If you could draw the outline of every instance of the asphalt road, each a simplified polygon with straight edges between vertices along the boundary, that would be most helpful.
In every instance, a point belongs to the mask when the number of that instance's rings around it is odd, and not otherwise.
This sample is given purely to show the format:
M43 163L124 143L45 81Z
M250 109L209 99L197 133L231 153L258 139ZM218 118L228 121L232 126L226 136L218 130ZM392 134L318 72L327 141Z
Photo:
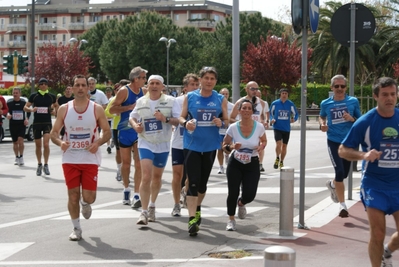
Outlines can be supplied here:
M227 185L225 175L217 175L218 165L216 160L208 185L208 191L202 207L202 222L198 237L189 237L187 230L187 211L183 209L183 216L177 218L170 215L173 205L171 190L172 171L170 159L164 172L162 188L156 204L157 221L145 227L135 225L140 212L122 204L122 185L115 180L116 165L114 159L114 150L111 155L106 153L106 146L102 147L103 161L99 171L98 193L96 202L92 205L93 213L89 220L81 219L83 238L80 242L72 242L67 239L73 227L67 211L67 195L61 165L61 150L52 144L49 164L51 175L36 176L36 161L33 142L25 142L25 166L13 166L14 158L11 141L7 138L0 146L0 266L22 265L27 266L39 265L44 266L81 266L85 265L118 266L140 265L150 266L240 266L251 260L251 266L263 266L263 252L266 246L257 241L261 238L278 235L279 231L280 183L280 172L272 168L275 156L273 131L267 130L268 143L265 153L264 165L267 172L262 174L257 196L253 203L247 205L248 214L245 220L237 219L237 231L233 232L224 231L228 218L226 212ZM310 129L306 133L305 211L305 224L309 227L317 226L325 222L313 218L331 204L325 182L335 176L328 156L325 133ZM294 227L298 224L299 200L300 131L292 130L285 165L295 168ZM209 257L210 253L242 250L251 251L252 256L245 260L217 259ZM331 212L324 216L327 221L333 219L338 214L338 206L334 206ZM355 171L353 180L355 189L360 183L360 174Z

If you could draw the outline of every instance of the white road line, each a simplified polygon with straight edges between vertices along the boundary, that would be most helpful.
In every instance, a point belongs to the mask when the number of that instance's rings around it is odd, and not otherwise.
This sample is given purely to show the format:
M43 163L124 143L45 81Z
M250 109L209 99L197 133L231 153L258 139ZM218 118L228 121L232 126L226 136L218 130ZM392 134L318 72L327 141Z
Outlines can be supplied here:
M26 242L24 243L0 243L0 261L1 261L22 250L34 244L34 242Z

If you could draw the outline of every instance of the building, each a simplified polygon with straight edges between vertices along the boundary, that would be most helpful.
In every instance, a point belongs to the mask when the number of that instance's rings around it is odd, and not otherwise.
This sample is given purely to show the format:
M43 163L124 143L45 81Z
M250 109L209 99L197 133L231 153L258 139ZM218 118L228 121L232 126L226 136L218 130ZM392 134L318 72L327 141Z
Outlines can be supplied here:
M97 22L115 19L122 20L127 16L146 10L155 11L171 18L175 24L182 27L187 25L199 28L204 31L214 31L217 22L224 21L226 17L231 15L232 11L232 6L205 0L184 1L166 0L115 0L109 4L90 4L90 0L36 0L34 8L34 42L36 51L45 43L51 42L53 45L64 44L68 44L72 38L78 39L80 35L94 26ZM31 56L32 30L31 22L32 5L22 6L0 7L0 56L11 54L16 50L19 54Z

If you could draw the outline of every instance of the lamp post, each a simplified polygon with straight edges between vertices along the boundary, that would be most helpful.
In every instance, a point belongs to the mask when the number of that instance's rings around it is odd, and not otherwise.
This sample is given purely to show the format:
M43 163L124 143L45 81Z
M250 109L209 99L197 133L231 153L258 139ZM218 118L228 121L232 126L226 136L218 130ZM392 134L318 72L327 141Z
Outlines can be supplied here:
M80 40L80 41L73 37L69 40L69 43L75 43L79 42L78 47L79 50L82 45L83 44L87 44L88 42L88 41L84 39Z
M69 30L66 28L53 23L52 26L53 30L54 29L60 28L66 30L68 34L70 34Z
M165 38L167 37L162 37L158 40L166 43L167 53L167 86L166 86L169 93L169 50L170 46L172 43L176 43L176 40L172 38L170 39Z

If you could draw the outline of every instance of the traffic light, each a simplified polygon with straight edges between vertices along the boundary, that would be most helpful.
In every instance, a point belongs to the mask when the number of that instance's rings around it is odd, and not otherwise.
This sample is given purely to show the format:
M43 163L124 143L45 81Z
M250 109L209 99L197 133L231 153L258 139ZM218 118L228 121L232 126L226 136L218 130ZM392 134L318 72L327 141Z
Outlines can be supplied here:
M3 72L10 74L13 74L14 70L13 72L13 55L4 55L2 59L6 61L3 61Z
M18 74L20 75L25 73L28 72L28 64L29 64L28 62L29 58L28 56L18 55Z

